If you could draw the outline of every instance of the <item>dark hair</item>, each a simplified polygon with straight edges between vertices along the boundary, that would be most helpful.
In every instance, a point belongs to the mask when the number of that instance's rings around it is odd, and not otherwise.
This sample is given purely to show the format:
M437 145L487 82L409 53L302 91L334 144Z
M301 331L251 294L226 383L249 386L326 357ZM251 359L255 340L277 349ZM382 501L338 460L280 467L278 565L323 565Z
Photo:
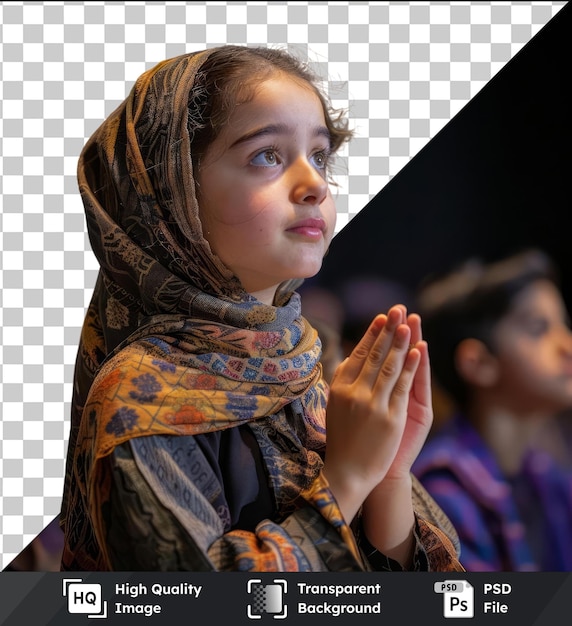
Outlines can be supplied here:
M532 283L539 280L548 280L559 286L559 279L556 267L546 254L536 249L529 249L487 264L479 259L468 260L459 267L443 276L427 278L419 287L417 302L423 325L423 334L429 345L432 370L436 381L461 409L466 408L469 390L457 371L455 364L455 350L464 339L474 338L483 342L491 352L495 352L493 334L497 323L509 313L517 294Z
M189 130L191 135L193 166L197 170L200 159L227 123L230 116L238 102L246 102L254 96L256 88L264 79L276 73L282 72L305 83L313 89L323 106L326 125L330 134L330 146L332 153L336 152L344 142L349 140L353 133L348 129L344 111L332 109L329 98L319 88L319 79L308 65L286 51L272 48L225 45L213 50L198 71L189 101Z

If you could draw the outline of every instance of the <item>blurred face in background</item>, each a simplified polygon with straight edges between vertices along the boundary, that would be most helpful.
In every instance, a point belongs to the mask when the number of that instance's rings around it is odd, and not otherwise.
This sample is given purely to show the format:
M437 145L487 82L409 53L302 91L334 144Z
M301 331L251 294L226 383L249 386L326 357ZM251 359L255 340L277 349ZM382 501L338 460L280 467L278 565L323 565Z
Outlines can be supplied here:
M517 295L511 310L497 326L494 333L495 353L498 369L498 376L495 392L506 399L506 404L520 411L559 412L572 407L572 335L569 317L559 289L548 280L538 280L527 287Z

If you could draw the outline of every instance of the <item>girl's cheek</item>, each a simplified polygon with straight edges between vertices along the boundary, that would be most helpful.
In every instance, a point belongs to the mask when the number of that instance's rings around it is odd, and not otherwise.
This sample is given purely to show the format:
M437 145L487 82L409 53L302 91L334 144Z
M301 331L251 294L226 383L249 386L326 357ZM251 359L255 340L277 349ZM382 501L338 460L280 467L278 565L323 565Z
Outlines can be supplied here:
M330 193L329 200L330 205L328 209L328 214L326 218L328 222L329 227L328 228L328 235L329 239L328 244L333 237L337 220L337 210L333 198Z

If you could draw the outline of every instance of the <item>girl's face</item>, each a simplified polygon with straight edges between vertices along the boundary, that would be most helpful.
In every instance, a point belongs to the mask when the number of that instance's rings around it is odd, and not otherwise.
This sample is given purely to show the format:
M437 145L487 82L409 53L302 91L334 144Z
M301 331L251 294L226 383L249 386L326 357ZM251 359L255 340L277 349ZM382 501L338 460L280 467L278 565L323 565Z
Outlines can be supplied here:
M197 191L203 233L212 249L240 280L244 289L270 305L280 282L295 278L307 278L317 273L334 232L336 211L326 178L330 142L321 101L310 87L283 75L276 75L257 86L254 98L248 102L236 105L224 129L208 149L199 167Z
M551 282L543 280L531 284L518 295L511 312L500 322L495 331L495 343L500 375L499 384L504 394L524 410L539 411L559 411L572 407L572 336L569 321L561 295Z

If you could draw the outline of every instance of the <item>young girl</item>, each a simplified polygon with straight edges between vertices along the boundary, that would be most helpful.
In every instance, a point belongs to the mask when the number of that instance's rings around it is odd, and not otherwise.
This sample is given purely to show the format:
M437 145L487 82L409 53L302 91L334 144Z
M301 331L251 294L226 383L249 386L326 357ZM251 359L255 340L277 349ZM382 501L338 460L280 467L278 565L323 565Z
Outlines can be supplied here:
M454 531L443 514L413 478L409 470L425 439L432 420L427 347L421 336L420 319L399 305L376 317L354 353L337 369L330 392L321 376L320 347L316 332L301 315L296 281L316 274L333 235L336 212L327 180L331 155L351 136L340 116L334 115L308 70L287 53L271 49L225 46L166 60L142 75L127 98L88 141L80 157L78 175L92 246L102 268L84 324L76 367L71 433L61 522L65 535L62 570L197 570L302 571L394 569L459 569ZM327 405L328 445L324 446Z

